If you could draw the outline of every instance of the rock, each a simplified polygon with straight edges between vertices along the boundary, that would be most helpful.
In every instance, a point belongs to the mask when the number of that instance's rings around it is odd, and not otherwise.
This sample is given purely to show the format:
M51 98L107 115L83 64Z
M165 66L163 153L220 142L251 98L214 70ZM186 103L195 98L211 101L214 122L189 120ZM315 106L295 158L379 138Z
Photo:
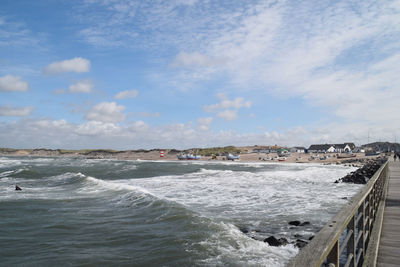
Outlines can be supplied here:
M308 240L312 241L311 240L315 237L313 236L311 236L311 238L310 236Z
M306 221L302 223L298 226L301 226L310 225L310 222L308 221Z
M291 225L298 226L302 223L300 221L296 220L295 221L291 221L287 224Z
M300 248L300 249L305 247L308 243L306 241L299 239L297 239L295 245L296 247Z
M336 180L335 183L343 182L347 183L362 184L366 184L369 180L382 165L382 164L386 162L386 158L379 158L381 159L368 160L364 165L364 166L349 174L340 179Z
M239 227L239 229L242 233L246 234L250 232L249 231L248 229L243 227Z
M269 237L265 239L264 238L264 242L268 243L271 246L278 246L280 245L279 242L274 236L271 236Z
M269 237L265 239L264 238L264 242L268 243L271 246L280 246L287 245L288 243L287 239L285 238L281 238L277 239L273 236L271 236Z

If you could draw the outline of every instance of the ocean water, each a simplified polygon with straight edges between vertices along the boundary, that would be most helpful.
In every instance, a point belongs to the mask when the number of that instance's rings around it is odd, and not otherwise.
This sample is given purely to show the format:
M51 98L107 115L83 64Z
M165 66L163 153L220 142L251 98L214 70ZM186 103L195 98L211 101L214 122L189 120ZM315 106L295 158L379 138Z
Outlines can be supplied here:
M296 240L299 234L304 240L313 235L360 189L361 185L343 184L333 184L335 180L355 169L351 167L331 165L274 163L206 162L198 161L186 162L97 160L73 158L0 157L0 266L203 266L285 266L299 251L293 244L280 247L272 247L262 241L267 236L285 237L290 241ZM310 221L310 225L299 227L288 226L290 220ZM15 184L24 190L15 192Z

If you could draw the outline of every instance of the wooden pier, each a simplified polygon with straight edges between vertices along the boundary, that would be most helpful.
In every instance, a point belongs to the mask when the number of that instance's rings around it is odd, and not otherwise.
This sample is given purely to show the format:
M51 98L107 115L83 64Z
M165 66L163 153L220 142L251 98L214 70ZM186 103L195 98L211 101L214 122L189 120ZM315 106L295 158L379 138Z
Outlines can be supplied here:
M287 266L290 267L319 267L323 266L336 267L347 267L400 266L400 162L386 161L356 196L339 211L334 217L313 239Z
M376 266L381 267L389 267L400 266L400 161L393 162L392 160L389 164L389 182L384 211L383 216L383 220L380 239Z

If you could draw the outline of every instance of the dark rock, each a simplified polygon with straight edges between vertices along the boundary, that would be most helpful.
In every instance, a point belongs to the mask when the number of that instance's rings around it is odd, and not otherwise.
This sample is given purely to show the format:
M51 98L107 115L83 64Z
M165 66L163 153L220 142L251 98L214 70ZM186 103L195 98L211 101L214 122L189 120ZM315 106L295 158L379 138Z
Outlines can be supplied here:
M299 239L297 239L295 245L296 247L300 248L300 249L305 247L308 243L306 241Z
M239 227L239 229L242 233L246 234L250 232L249 231L248 229L243 227Z
M302 223L300 221L296 220L295 221L291 221L287 224L291 225L298 226Z
M311 238L310 236L308 240L312 241L311 240L315 237L313 236L311 236Z
M278 246L280 245L279 242L274 236L271 236L269 237L265 239L264 238L264 242L268 243L271 246Z
M279 238L278 240L282 247L283 246L289 244L288 240L285 238Z
M287 245L288 243L287 239L285 238L281 238L277 239L273 236L271 236L269 237L265 239L264 238L264 242L268 243L271 246L280 246Z
M364 166L349 174L335 181L335 183L343 182L347 183L362 184L366 184L369 180L382 165L386 162L386 158L378 158L373 160L369 160L365 162Z

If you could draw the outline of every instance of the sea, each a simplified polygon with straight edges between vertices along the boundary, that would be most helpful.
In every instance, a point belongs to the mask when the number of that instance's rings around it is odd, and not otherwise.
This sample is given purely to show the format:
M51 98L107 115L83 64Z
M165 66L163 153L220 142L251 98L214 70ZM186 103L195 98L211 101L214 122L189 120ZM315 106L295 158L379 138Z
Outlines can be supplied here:
M285 266L300 250L292 243L299 238L307 240L322 228L360 189L361 185L333 183L337 179L356 169L350 166L313 164L192 161L164 161L112 160L59 157L4 157L0 158L0 266ZM290 244L279 247L270 246L262 240L271 236L288 238ZM287 223L293 220L311 223L304 226L292 226ZM14 191L17 183L23 191Z

